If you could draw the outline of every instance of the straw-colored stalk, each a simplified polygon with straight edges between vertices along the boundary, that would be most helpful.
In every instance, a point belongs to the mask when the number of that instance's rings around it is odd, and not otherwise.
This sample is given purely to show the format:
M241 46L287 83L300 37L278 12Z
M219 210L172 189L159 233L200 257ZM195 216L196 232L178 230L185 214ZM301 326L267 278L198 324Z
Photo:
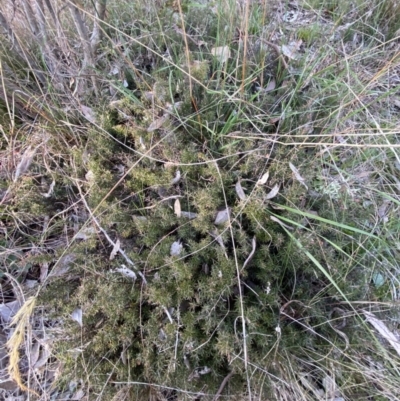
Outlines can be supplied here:
M25 301L25 302L13 318L10 325L15 326L15 329L7 343L9 359L9 364L8 371L11 379L17 383L21 390L30 392L38 395L37 392L27 387L23 382L19 368L19 363L20 359L19 348L23 344L25 335L26 328L28 327L30 318L35 307L36 301L36 297L31 297Z

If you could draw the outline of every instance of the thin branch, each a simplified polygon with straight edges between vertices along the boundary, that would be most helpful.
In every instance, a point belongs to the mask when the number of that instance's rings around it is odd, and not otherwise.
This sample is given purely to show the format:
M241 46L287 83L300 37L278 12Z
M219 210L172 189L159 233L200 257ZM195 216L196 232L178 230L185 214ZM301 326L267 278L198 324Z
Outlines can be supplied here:
M5 62L0 64L0 73L2 80L2 86L0 92L0 99L3 99L6 104L8 103L7 109L11 111L11 106L23 115L29 116L31 118L35 118L37 114L39 114L46 119L46 115L45 113L34 99L34 96L22 90L20 85L14 83L9 79L7 79L7 75L5 75L5 71L9 76L11 70L9 66Z
M247 265L251 260L254 255L256 248L256 240L255 235L252 240L252 249L249 255L245 261L244 263L241 271L243 271Z
M75 24L82 44L84 55L84 59L82 69L84 72L88 67L93 68L94 66L94 55L92 47L89 39L88 32L82 18L80 11L77 4L77 0L70 0L70 8L73 19ZM96 78L91 74L92 85L96 95L98 95L99 91L97 85Z
M98 46L102 36L101 22L103 21L105 17L106 7L107 0L97 0L95 5L95 9L96 13L94 20L94 24L92 34L90 40L90 42L93 52L95 52Z
M35 15L29 1L22 1L22 5L31 30L32 32L35 36L38 34L39 30Z
M45 3L47 7L55 25L57 26L58 22L58 20L54 9L52 4L51 4L50 0L45 0Z
M238 283L239 299L240 311L240 316L242 324L243 346L244 361L244 365L246 373L249 400L251 400L251 392L250 379L248 371L248 354L247 343L246 324L244 304L243 297L240 274L240 270L239 266L238 257L235 246L233 246L233 254L235 263L237 279ZM233 244L235 244L235 240L232 225L232 221L230 217L229 229L231 238ZM221 187L223 195L225 205L228 209L228 202L226 193L223 184ZM218 176L222 184L222 176L217 161L214 161L214 164L217 170ZM253 247L256 245L254 240Z
M14 38L14 35L12 30L8 23L1 10L0 11L0 25L6 32L9 36L10 38Z
M27 52L21 46L21 44L11 25L6 18L5 14L0 10L0 26L5 30L9 40L3 40L3 42L7 47L8 52L14 58L19 58L19 62L23 63L27 63L32 71L34 71L37 78L43 86L46 86L46 81L37 64ZM27 8L31 11L33 9Z
M0 9L0 25L6 32L8 36L12 43L12 47L15 47L19 56L21 56L24 54L16 37L13 30L9 24L3 13L2 13Z
M282 53L281 48L277 45L264 39L260 37L261 38L257 38L267 45L273 48L281 60L283 65L286 70L290 69Z
M107 240L113 247L113 250L117 248L115 243L110 237L107 232L103 229L99 222L92 212L92 211L87 203L79 185L78 184L78 189L81 196L81 198L82 202L89 213L94 222L98 228L103 234ZM118 248L118 252L125 260L138 274L142 279L144 284L147 284L147 281L142 272L137 269L135 264L134 263L126 254L121 248Z
M233 371L231 371L224 379L221 384L219 388L212 401L217 401L226 385L232 376L233 375Z
M76 0L71 0L70 7L71 12L79 37L80 37L84 52L84 62L83 69L89 66L92 67L93 65L93 57L92 48L91 48L87 30L84 24L82 17L76 4Z
M40 41L40 43L46 45L47 43L47 36L46 23L44 11L43 0L36 0L34 4L35 4L35 12L37 21L38 29L39 29L38 34Z

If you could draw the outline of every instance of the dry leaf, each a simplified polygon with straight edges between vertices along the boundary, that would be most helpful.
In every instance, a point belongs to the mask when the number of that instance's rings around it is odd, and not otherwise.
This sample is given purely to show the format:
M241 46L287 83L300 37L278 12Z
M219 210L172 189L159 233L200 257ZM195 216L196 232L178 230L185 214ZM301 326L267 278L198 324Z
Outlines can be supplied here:
M385 324L385 323L380 320L373 314L367 311L363 310L363 312L365 316L367 321L378 331L381 336L385 338L395 350L400 357L400 342L398 338L393 334Z
M82 389L77 390L72 396L71 399L73 401L78 401L82 399L85 395L85 391Z
M296 21L298 17L298 11L292 10L286 12L285 13L282 17L283 21L287 22L291 22L289 23Z
M381 202L383 203L378 207L377 213L380 219L382 219L383 222L387 223L389 219L388 215L392 204L391 200L385 199Z
M37 361L39 360L40 348L40 343L37 341L36 340L32 346L31 344L29 355L29 360L30 366L34 366Z
M123 264L122 264L120 268L118 268L111 272L117 272L128 278L130 278L134 280L135 281L137 277L136 273L130 269L128 268Z
M85 174L85 178L91 186L92 185L93 185L95 181L95 176L92 170L90 170Z
M181 207L179 199L176 199L174 203L174 212L178 218L180 218L182 214L181 209Z
M166 104L167 110L167 112L171 114L172 113L177 110L181 109L182 106L184 102L183 101L179 101L172 104L168 103Z
M228 220L229 222L229 208L227 208L223 210L218 212L215 219L214 224L219 225L226 223Z
M167 336L164 330L162 329L160 329L158 337L160 341L165 341L167 338Z
M216 47L211 49L211 54L217 58L218 58L221 63L226 63L231 56L231 53L229 47L227 46L222 46L220 47Z
M208 233L216 240L216 241L224 251L224 256L225 254L226 259L228 259L228 256L225 250L225 246L223 242L223 240L217 229L215 229L211 232Z
M97 230L93 227L84 227L76 234L75 239L79 239L86 240L90 238L94 235L97 234Z
M279 184L276 184L266 196L265 199L268 200L273 198L278 194L279 190Z
M275 124L281 120L282 116L278 116L278 117L271 118L269 119L269 123L273 125L274 124Z
M144 91L146 92L142 92L142 94L143 98L149 101L153 102L154 100L154 92L150 91Z
M33 289L39 284L38 280L32 280L26 279L24 283L24 286L29 289Z
M147 130L147 132L151 133L152 132L160 128L169 118L169 114L164 114L164 115L160 117L151 123Z
M54 179L50 185L49 189L47 193L42 193L41 195L45 197L45 198L49 198L52 194L54 190L55 183Z
M141 222L147 221L147 217L138 215L134 215L133 214L132 219L138 221L143 221Z
M115 243L110 255L110 260L113 260L119 251L120 249L120 240L118 239Z
M76 257L76 255L72 253L70 254L66 254L60 258L60 259L56 265L51 271L51 276L54 277L58 277L62 276L70 270L71 264L75 261ZM47 275L47 271L41 272L40 280L42 283L45 277L46 279ZM44 277L42 280L42 272Z
M323 391L322 389L318 389L316 388L313 380L311 382L308 378L306 374L301 374L299 378L301 383L304 388L313 394L315 398L314 399L319 401L326 400L323 396ZM280 333L280 327L279 329L279 335ZM331 400L329 401L333 401L335 400ZM275 328L278 329L278 328L279 327Z
M113 166L115 167L114 168L117 172L117 177L122 177L125 173L125 166L122 164L117 164Z
M48 276L49 264L48 262L44 262L40 264L40 282L43 283L47 277Z
M264 92L268 92L273 91L276 87L276 83L275 79L272 78L268 83L268 85L266 87L263 91Z
M340 143L343 144L345 144L347 141L347 139L341 135L338 134L334 136L335 140Z
M291 42L287 45L282 45L281 48L283 54L290 59L294 59L293 60L297 59L297 56L299 55L296 54L300 48L301 44L302 44L302 40L298 40L300 41L293 41Z
M181 216L189 219L193 219L197 217L197 213L192 212L182 211L181 214Z
M162 306L163 309L167 317L167 318L172 325L174 321L173 320L171 315L174 313L175 309L172 307L168 308L168 309L164 306Z
M338 387L333 378L327 375L322 379L322 386L324 387L325 391L325 397L332 400L336 401L338 399L334 397L339 397L340 395L339 387Z
M0 315L4 323L9 323L16 313L20 310L21 306L22 306L20 301L17 300L6 303L4 303L0 304Z
M94 112L92 108L82 105L80 107L82 112L84 116L89 122L94 123L96 122L96 117Z
M245 261L243 265L242 270L244 269L251 260L254 255L256 248L256 239L254 236L252 239L252 249L249 255Z
M289 230L293 230L293 227L290 226L284 223L274 216L270 216L270 219L275 222L276 222L282 226Z
M206 366L205 366L200 370L198 370L198 372L200 375L204 375L210 373L212 370Z
M75 321L82 327L82 309L80 308L78 308L74 310L71 315L71 318Z
M31 146L29 146L25 151L16 169L13 182L16 182L18 178L26 173L30 166L32 162L34 156L38 148L38 147L34 148L33 150Z
M170 255L173 256L179 256L183 248L183 246L180 241L180 240L173 242L170 249Z
M34 369L38 369L42 367L46 364L47 364L48 360L51 355L51 350L49 344L44 344L42 348L41 356L40 357L33 366Z
M215 230L209 233L216 241L221 247L222 249L226 249L225 248L222 238L219 233L217 229L213 229Z
M235 188L236 192L240 200L246 200L247 197L246 196L241 185L240 180L236 183Z
M189 371L191 369L191 365L190 364L189 359L186 354L184 354L183 359L185 366Z
M175 174L175 176L173 180L171 181L171 185L173 185L177 184L180 180L181 178L181 174L179 170L177 170Z
M257 181L256 185L259 186L266 184L266 183L268 180L269 176L269 172L268 171Z
M296 179L308 190L308 188L303 177L302 177L297 169L293 164L289 162L289 166L292 171L294 174Z

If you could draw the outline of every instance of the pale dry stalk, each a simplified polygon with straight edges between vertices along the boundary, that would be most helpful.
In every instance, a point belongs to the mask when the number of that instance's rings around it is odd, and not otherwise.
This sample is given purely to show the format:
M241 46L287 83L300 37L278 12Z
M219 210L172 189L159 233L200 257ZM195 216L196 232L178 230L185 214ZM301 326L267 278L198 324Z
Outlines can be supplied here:
M94 18L94 24L92 34L90 40L90 44L94 52L95 52L100 42L102 34L101 26L101 22L104 20L106 11L106 5L107 1L105 0L97 0L95 4L95 10L96 14Z
M89 36L87 29L83 21L80 10L77 0L70 0L70 6L71 14L73 18L83 48L84 54L84 58L82 68L82 70L84 73L89 70L94 68L94 53ZM94 91L97 96L99 92L96 79L92 71L90 73Z

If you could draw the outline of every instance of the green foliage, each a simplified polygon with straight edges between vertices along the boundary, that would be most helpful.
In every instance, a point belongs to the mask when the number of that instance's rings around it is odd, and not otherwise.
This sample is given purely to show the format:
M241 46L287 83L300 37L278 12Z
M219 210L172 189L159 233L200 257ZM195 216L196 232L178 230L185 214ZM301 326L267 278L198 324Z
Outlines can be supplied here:
M255 140L239 142L220 150L229 156L219 162L210 160L208 151L200 142L189 142L168 140L162 129L153 133L153 155L179 155L184 164L180 168L180 182L172 183L178 169L149 160L143 162L140 154L130 153L127 160L134 166L124 178L118 190L103 200L118 180L111 161L105 158L107 142L112 146L114 156L125 152L111 140L98 136L89 137L93 151L88 165L94 176L89 198L92 208L98 207L101 226L112 228L116 235L124 238L124 250L146 275L148 284L134 283L114 271L124 262L119 256L113 262L106 262L110 249L86 248L85 276L71 286L65 306L54 304L62 315L68 315L78 305L84 310L84 330L72 324L68 342L72 348L78 339L87 345L81 356L93 371L91 386L101 386L105 374L112 369L114 381L124 381L128 375L142 381L185 389L200 390L205 385L214 393L231 365L237 368L238 379L242 374L235 358L243 352L243 338L240 315L244 314L246 321L248 356L254 364L273 363L269 359L277 356L268 352L275 340L277 324L281 326L282 340L278 347L296 353L304 347L323 348L330 330L324 330L331 306L337 297L337 290L305 254L306 249L328 269L331 278L351 300L365 298L367 282L361 278L365 273L349 263L352 243L343 230L331 226L304 221L304 217L275 209L280 205L299 204L304 197L305 188L292 178L292 172L278 151L275 158L269 160L268 169L273 178L263 187L254 185L266 167L262 163L264 150ZM344 209L340 214L331 202L340 202L342 196L324 198L325 193L315 185L321 193L319 201L312 206L319 216L344 223L349 215ZM299 225L292 234L302 242L303 249L298 248L272 216L285 217ZM216 212L227 207L231 208L231 224L214 225ZM180 200L182 210L196 213L197 218L176 217L173 207L176 198ZM291 300L301 303L285 312L286 318L279 324L277 320L281 306ZM239 178L250 197L245 202L239 200L234 187ZM282 187L273 202L266 200L266 195L277 182ZM182 252L177 256L170 256L171 245L178 241L182 243ZM313 338L308 335L308 327L322 327L318 337ZM254 150L239 159L235 153L248 146ZM177 127L171 135L183 138L186 127ZM243 270L244 263L252 251L253 237L256 244L254 255ZM69 367L80 377L80 363L75 362ZM304 157L300 150L292 160L297 163ZM220 137L218 143L229 144L229 138ZM198 372L206 367L211 370L206 375ZM132 116L136 112L126 104ZM67 346L61 341L60 350Z
M110 6L110 19L118 29L107 28L108 36L122 49L101 45L108 58L102 66L116 97L96 108L96 122L79 134L70 131L74 115L62 129L53 123L45 127L51 132L46 156L34 160L28 172L13 183L10 175L2 186L13 194L3 204L1 221L5 232L0 244L7 249L17 242L20 252L5 252L0 261L21 277L46 265L52 274L41 282L40 299L53 318L60 319L64 331L53 352L63 364L64 386L73 378L86 381L93 397L101 392L104 401L119 396L118 382L144 382L151 388L130 393L131 399L162 399L149 393L157 386L181 390L177 399L189 399L195 391L214 395L229 372L235 375L222 395L238 400L252 389L259 399L276 398L274 377L291 385L310 374L323 381L322 373L337 368L337 384L343 386L343 395L351 399L355 384L367 392L371 387L353 361L369 347L364 322L357 319L358 305L391 300L398 253L398 222L380 212L384 197L364 192L363 171L377 175L389 168L380 148L369 146L357 153L339 144L359 145L357 135L341 138L355 125L358 131L379 129L370 114L356 102L377 92L356 76L357 69L373 61L356 53L342 59L335 53L313 51L330 37L319 22L293 29L290 37L305 43L294 58L272 55L256 41L258 36L265 38L264 24L275 7L251 6L246 28L237 14L220 2L212 8L199 3L184 3L182 17L175 2L161 2L158 8L133 2L125 5L133 15L143 16L133 22L128 12L121 14L115 4ZM318 8L333 25L341 23L351 5L336 1L310 1L306 8ZM396 7L390 2L380 2L378 9L390 21L375 20L389 38L398 25L389 15ZM347 44L358 30L366 35L371 16L364 16L342 36ZM128 86L109 76L109 64L119 61L123 52L126 65L120 71ZM232 56L222 62L212 55L210 49L228 45ZM79 307L83 312L82 327L70 315ZM342 313L350 316L340 331L334 323L342 318ZM137 280L124 276L121 267L136 272ZM247 55L243 47L243 28L249 33ZM394 128L390 121L380 123L379 130ZM215 218L225 211L229 217L219 224ZM23 249L30 247L38 253L23 256ZM396 172L393 166L391 186L397 185ZM258 182L268 170L270 176L262 185ZM123 253L117 253L111 241L118 242ZM54 192L45 194L54 179ZM374 158L374 171L366 166ZM352 346L348 351L345 337Z

